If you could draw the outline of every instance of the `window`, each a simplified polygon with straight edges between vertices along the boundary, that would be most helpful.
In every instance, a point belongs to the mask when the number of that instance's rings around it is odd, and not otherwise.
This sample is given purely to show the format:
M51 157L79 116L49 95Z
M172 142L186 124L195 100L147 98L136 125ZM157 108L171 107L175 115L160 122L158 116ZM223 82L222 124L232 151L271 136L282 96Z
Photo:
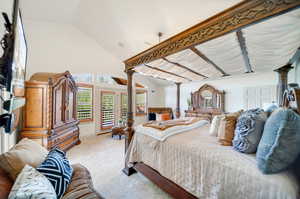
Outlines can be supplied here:
M83 73L85 74L72 74L72 76L76 83L92 83L93 81L93 74L87 73Z
M84 84L77 84L78 88L77 99L77 117L80 122L84 122L93 121L93 87L92 85Z
M136 114L139 115L145 115L147 112L147 92L145 91L136 91Z
M101 128L102 130L106 130L110 129L114 126L115 122L115 111L114 107L115 101L115 94L114 92L106 91L102 91L101 94Z
M127 119L128 105L128 98L127 93L121 93L121 116L120 120L121 119L123 123L126 123Z

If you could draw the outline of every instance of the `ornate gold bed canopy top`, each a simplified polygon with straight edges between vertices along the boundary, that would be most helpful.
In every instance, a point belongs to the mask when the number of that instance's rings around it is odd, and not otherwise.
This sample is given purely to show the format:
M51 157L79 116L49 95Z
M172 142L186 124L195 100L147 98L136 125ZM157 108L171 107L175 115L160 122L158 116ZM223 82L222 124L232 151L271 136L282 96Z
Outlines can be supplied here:
M300 8L300 0L245 0L234 6L192 27L125 61L126 71L133 70L139 73L176 82L182 82L197 81L209 78L215 78L232 75L257 71L265 71L286 65L299 49L300 43Z

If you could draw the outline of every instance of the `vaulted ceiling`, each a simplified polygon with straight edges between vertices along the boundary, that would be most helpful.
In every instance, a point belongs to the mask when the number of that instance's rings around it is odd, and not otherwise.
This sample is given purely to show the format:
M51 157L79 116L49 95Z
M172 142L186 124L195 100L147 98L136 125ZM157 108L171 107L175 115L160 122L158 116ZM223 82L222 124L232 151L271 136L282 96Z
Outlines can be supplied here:
M61 23L70 23L79 28L79 29L95 39L103 48L115 55L118 59L123 60L132 56L139 52L148 48L158 43L158 38L157 33L160 32L164 33L162 37L163 40L203 20L217 13L238 3L241 0L187 0L189 1L159 0L99 0L44 0L42 1L32 0L21 1L24 18L28 20L33 20L54 22Z
M71 24L95 40L103 48L112 54L120 61L127 59L151 47L159 42L158 32L162 32L161 42L166 39L214 15L240 2L242 0L190 0L186 1L162 0L125 0L51 0L45 1L27 0L21 2L24 20L43 21L67 24ZM150 63L145 67L135 69L141 73L157 77L165 75L164 79L181 82L204 79L208 77L217 78L223 76L266 69L271 70L286 63L299 46L299 30L300 19L299 10L286 17L276 18L260 25L230 34L224 36L195 47ZM247 45L248 49L246 62L242 45ZM166 69L169 73L163 73Z

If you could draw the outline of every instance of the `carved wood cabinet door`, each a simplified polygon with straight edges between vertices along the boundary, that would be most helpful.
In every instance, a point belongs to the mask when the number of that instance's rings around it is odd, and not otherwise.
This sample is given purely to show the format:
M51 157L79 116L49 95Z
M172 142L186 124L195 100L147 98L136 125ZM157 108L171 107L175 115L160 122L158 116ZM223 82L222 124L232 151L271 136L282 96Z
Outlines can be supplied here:
M64 111L65 118L65 122L67 123L72 122L76 120L76 91L72 84L71 84L70 80L68 80L66 81L65 104L65 113Z
M53 88L53 111L54 109L53 118L53 128L59 127L63 125L64 123L64 114L63 116L64 109L64 105L65 83L67 81L63 80L58 84L58 85Z

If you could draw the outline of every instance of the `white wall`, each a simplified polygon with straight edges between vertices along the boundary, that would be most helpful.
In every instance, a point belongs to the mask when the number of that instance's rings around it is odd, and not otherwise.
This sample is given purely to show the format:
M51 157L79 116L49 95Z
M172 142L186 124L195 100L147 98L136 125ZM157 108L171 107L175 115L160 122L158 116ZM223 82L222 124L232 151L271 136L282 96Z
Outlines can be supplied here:
M296 81L299 85L300 83L300 59L299 59L296 65L295 72L295 83Z
M226 92L225 97L225 111L228 112L236 111L243 108L244 104L243 97L243 89L246 87L267 86L272 85L277 85L277 74L274 72L269 72L267 73L261 73L257 74L255 73L251 74L247 74L236 77L229 77L221 79L194 83L182 84L181 87L181 98L180 102L182 115L184 115L184 110L188 110L187 100L190 96L190 92L194 92L200 88L204 84L209 84L220 90L224 90ZM174 110L176 107L176 86L165 87L165 103L167 107L172 107Z
M61 72L65 70L68 70L74 73L88 73L88 72L108 74L119 76L124 76L123 63L106 51L94 40L87 36L71 25L67 24L62 24L47 22L41 22L25 21L24 24L28 45L28 52L29 52L27 68L27 77L29 77L36 72Z
M71 25L67 24L60 24L51 22L25 21L24 24L27 40L29 53L27 67L27 79L29 79L31 75L37 72L61 72L68 70L72 73L81 74L79 73L107 74L118 77L126 78L126 74L124 72L124 65L122 62L102 48L95 40ZM133 79L137 82L147 87L149 106L164 106L164 89L158 86L147 78L135 74ZM92 123L81 124L80 128L82 139L99 131L96 128L95 122L90 122ZM104 90L110 90L114 89L119 90L124 88L126 92L126 87L112 87L109 85L98 85ZM135 118L137 124L147 121L145 116L140 116Z
M148 87L145 89L147 90L148 100L147 98L148 106L149 107L164 107L165 105L165 92L163 87L155 84L154 82L142 75L136 74L134 76L134 82L137 82ZM138 125L146 122L148 116L136 116L136 114L134 119L135 121L134 125ZM134 105L135 103L135 96L133 99Z

